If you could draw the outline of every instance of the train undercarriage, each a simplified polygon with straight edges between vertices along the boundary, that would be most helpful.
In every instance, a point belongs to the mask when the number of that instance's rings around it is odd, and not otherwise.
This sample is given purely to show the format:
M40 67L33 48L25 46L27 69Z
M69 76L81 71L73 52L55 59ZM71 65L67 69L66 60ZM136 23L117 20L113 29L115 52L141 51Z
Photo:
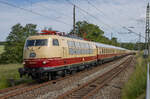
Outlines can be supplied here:
M25 68L19 68L19 71L20 77L26 76L30 77L34 80L39 81L45 81L52 80L56 79L56 78L61 76L63 77L69 74L74 74L76 72L83 71L81 70L89 69L91 68L107 62L112 61L116 59L118 59L122 57L126 56L128 55L124 55L120 56L117 56L109 58L108 58L101 60L93 61L79 64L69 65L70 66L57 67L53 68L55 67L48 67L32 68L23 67Z

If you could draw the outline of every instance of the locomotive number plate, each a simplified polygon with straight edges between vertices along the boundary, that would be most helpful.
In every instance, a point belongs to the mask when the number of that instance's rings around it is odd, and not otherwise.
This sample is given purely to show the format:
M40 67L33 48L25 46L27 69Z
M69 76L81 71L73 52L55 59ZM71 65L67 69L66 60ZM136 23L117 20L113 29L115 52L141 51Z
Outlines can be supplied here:
M29 62L29 64L36 64L36 62Z

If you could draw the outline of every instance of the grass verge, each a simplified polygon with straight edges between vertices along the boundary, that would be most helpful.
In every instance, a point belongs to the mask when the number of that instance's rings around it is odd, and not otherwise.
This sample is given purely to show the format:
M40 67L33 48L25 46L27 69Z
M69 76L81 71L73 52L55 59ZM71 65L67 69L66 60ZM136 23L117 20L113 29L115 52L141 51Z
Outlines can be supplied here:
M2 45L0 45L0 53L1 55L4 51L4 46Z
M137 59L136 67L134 72L131 76L129 80L125 85L122 91L122 99L136 99L141 96L141 95L145 93L146 89L147 72L147 64L146 64L148 60L143 59L142 54L138 55L137 54L136 61Z
M13 82L14 85L16 85L27 82L31 82L31 79L25 79L27 78L20 79L18 71L18 68L23 67L21 64L9 64L5 65L0 65L0 89L5 89L3 88L11 87ZM14 81L9 81L12 80Z

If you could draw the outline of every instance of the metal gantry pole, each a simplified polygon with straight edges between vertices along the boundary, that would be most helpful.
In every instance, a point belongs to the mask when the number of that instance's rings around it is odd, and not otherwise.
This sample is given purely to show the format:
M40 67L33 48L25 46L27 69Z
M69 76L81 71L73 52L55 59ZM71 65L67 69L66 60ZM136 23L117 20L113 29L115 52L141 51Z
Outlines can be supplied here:
M141 33L139 33L139 38L138 47L138 51L142 50L141 49Z
M73 7L73 34L75 34L75 23L76 25L75 20L76 22L75 17L75 4Z
M149 72L149 62L147 65L147 82L146 95L146 99L150 99L150 85Z
M147 51L149 56L150 49L149 48L149 42L150 41L149 38L150 40L149 35L150 37L149 33L150 31L149 27L150 29L149 24L149 20L150 16L149 18L150 8L149 4L148 2L146 13L146 24L145 37L145 48Z

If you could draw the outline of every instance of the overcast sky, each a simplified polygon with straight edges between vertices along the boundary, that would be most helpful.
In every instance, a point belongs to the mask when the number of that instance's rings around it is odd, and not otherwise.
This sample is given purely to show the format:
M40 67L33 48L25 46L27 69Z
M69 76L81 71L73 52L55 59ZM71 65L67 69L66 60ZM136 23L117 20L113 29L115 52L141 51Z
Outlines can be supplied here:
M56 30L58 30L62 32L69 32L72 28L72 13L73 6L68 2L71 2L77 6L76 11L76 21L80 21L85 20L89 22L97 25L105 32L105 36L106 36L110 38L112 32L113 36L113 37L117 37L120 42L137 42L138 40L138 35L132 34L125 34L129 32L124 28L122 27L128 27L132 30L137 33L141 33L143 37L144 35L145 37L145 15L147 3L150 2L147 0L0 0L0 41L5 41L10 31L12 26L18 23L20 23L23 25L30 23L37 24L39 32L45 27L51 27ZM12 6L20 7L21 9L13 7ZM88 14L84 12L85 11L89 13ZM144 42L144 38L140 38L143 40ZM31 13L33 12L37 14L35 14ZM81 10L82 8L84 11ZM39 14L41 15L36 15Z

